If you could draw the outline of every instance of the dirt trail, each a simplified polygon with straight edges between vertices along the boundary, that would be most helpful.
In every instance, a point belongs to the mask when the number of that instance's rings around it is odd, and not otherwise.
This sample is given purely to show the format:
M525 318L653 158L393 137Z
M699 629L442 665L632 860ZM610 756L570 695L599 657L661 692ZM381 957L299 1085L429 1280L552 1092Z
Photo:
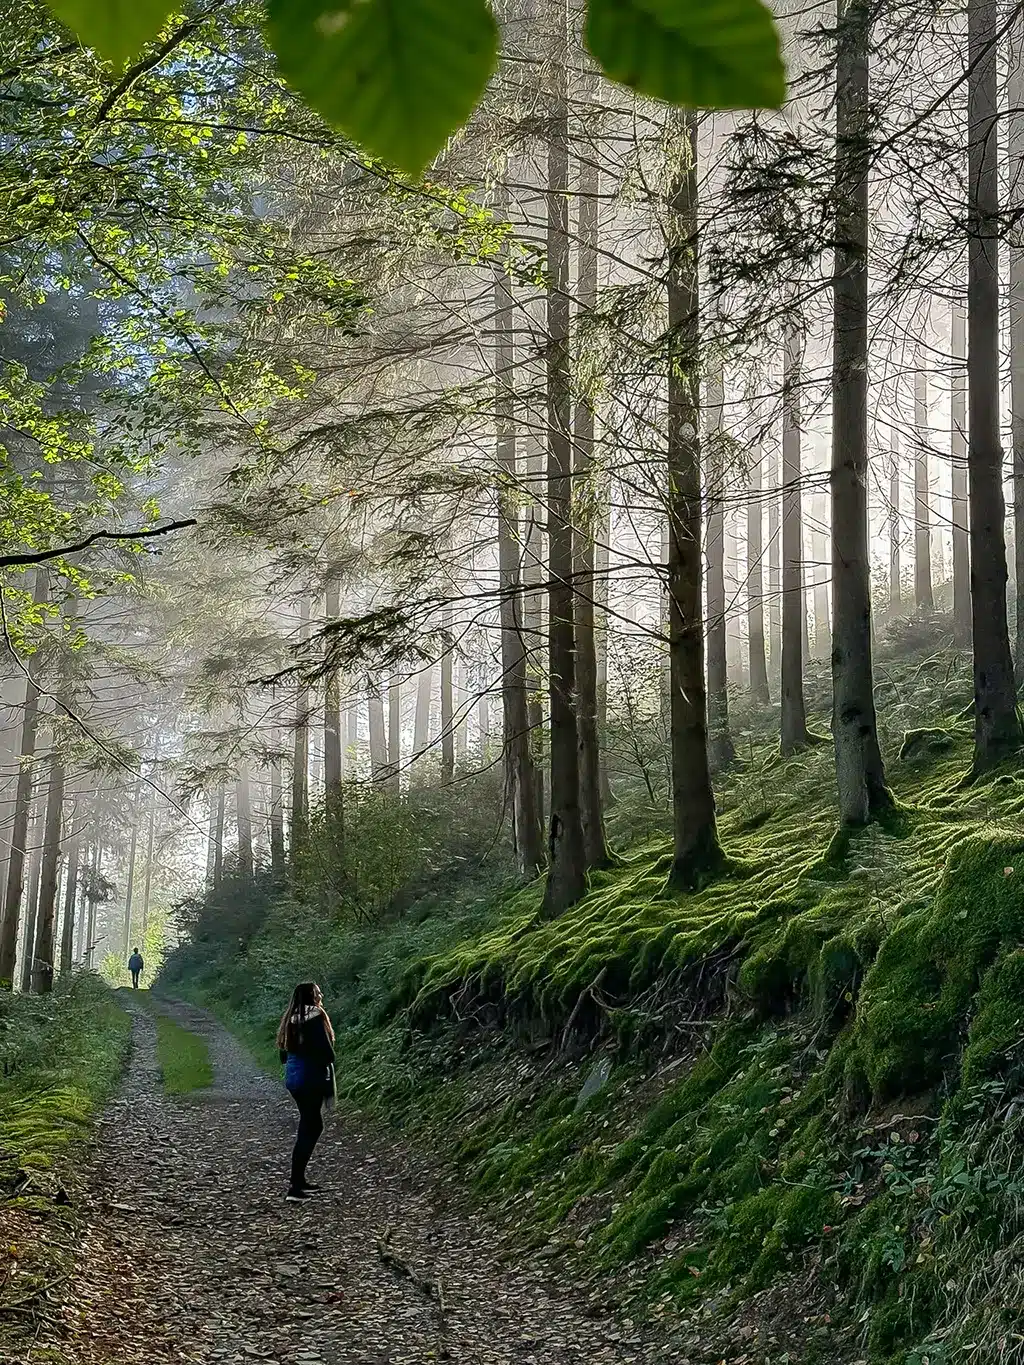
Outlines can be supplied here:
M170 1098L159 1089L152 1018L129 997L135 1032L134 1056L124 1086L102 1123L92 1207L63 1342L40 1346L29 1359L77 1365L161 1365L165 1362L277 1362L284 1365L419 1365L446 1360L465 1365L627 1365L684 1358L640 1339L628 1325L588 1317L581 1307L550 1292L538 1271L503 1265L500 1241L490 1224L437 1209L395 1158L331 1118L310 1174L326 1186L320 1199L298 1207L283 1203L284 1181L294 1122L292 1103L212 1018L181 1004L169 1007L182 1023L209 1038L215 1067L214 1088L197 1096ZM379 1240L389 1227L396 1259L379 1255Z

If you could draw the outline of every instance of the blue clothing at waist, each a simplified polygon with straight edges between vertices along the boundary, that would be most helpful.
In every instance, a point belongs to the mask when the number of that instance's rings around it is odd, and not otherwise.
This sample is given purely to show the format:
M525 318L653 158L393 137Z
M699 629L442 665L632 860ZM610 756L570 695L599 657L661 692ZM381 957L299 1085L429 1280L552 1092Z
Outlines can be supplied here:
M313 1062L309 1059L297 1054L289 1053L285 1065L285 1084L288 1091L296 1091L319 1085L326 1089L330 1070L321 1062Z

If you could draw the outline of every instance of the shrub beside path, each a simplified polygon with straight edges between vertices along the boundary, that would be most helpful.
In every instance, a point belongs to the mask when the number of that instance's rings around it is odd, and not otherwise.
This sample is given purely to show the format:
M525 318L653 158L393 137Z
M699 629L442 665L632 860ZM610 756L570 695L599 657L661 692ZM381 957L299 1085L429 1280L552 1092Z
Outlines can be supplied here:
M101 1125L93 1200L61 1343L40 1341L29 1360L61 1360L66 1365L139 1365L276 1362L280 1365L427 1365L435 1360L467 1365L644 1365L686 1358L609 1317L593 1318L582 1304L550 1287L541 1269L508 1254L490 1223L442 1208L395 1154L331 1117L310 1175L326 1187L318 1200L292 1207L283 1201L293 1125L291 1101L212 1018L185 1005L164 1005L182 1024L208 1038L214 1065L214 1087L188 1096L166 1096L159 1085L153 1017L129 996L136 1045L124 1085Z

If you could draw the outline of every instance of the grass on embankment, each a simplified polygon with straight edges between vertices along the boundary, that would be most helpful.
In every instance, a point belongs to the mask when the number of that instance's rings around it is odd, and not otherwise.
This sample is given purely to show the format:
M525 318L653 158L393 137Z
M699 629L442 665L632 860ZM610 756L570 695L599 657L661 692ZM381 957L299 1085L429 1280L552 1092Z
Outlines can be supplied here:
M339 1029L339 1093L365 1111L420 1133L451 1154L469 1185L524 1233L627 1288L639 1310L685 1322L691 1359L880 1365L1022 1365L1024 1316L1015 1279L1024 1249L1024 786L1018 766L964 787L971 739L948 688L948 662L939 658L931 685L919 683L928 661L894 679L887 714L918 725L930 712L936 724L908 736L890 730L886 754L899 809L888 823L836 841L831 752L822 747L788 763L757 753L721 793L722 831L733 870L697 895L666 896L667 845L651 842L593 880L589 896L554 923L539 919L539 889L484 895L470 885L370 934L327 923L304 906L281 902L242 940L210 937L179 952L170 972L265 1051L292 982L312 975L323 983ZM580 1086L599 1058L611 1063L608 1083L581 1109Z
M73 1254L74 1229L84 1186L84 1164L80 1157L99 1114L118 1083L130 1052L131 1030L129 1017L118 1007L110 990L94 974L80 973L45 997L0 995L0 1228L0 1358L14 1358L20 1344L33 1338L37 1313L52 1311L44 1294L69 1268Z
M110 990L95 976L81 972L66 985L61 982L50 996L37 997L0 993L0 1190L7 1196L34 1184L36 1177L51 1170L61 1157L90 1134L91 1126L121 1075L130 1047L130 1018L119 1008Z

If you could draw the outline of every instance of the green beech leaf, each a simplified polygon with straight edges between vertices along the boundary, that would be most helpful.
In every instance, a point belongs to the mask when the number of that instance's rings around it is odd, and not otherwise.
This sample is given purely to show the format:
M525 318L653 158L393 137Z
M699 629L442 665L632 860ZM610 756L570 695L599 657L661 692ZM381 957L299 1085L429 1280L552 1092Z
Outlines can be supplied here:
M368 151L413 175L419 174L471 114L493 70L497 54L497 29L487 0L269 0L269 35L285 77L325 117Z
M785 100L785 75L778 34L770 11L761 0L589 0L585 41L606 75L640 93L676 104L706 108L778 107Z
M180 8L180 0L48 0L49 7L74 33L84 45L91 47L102 57L120 65L137 56L142 48L160 33L169 15Z

